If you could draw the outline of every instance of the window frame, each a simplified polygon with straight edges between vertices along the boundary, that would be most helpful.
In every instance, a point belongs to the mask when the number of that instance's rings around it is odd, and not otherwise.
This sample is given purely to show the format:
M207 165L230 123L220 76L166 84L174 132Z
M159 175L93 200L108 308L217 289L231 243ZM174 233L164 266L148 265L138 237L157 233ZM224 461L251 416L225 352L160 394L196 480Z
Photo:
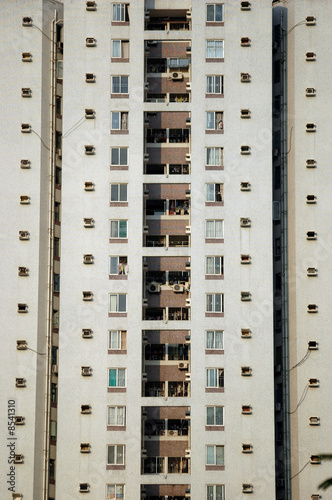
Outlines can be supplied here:
M127 293L110 293L109 296L109 313L113 314L116 313L127 313ZM116 309L114 310L112 310L112 306L111 301L112 303L112 297L116 297ZM126 298L125 299L125 310L120 310L120 306L121 307L124 305L120 303L122 297Z
M113 146L109 149L111 149L111 167L115 167L128 166L129 164L129 158L128 152L129 154L129 148L127 147L113 147ZM121 151L126 151L126 162L124 163L121 162ZM118 162L113 162L113 151L117 151L116 150L118 151Z
M224 294L222 293L206 293L206 313L224 313ZM220 310L216 310L216 308L219 308L219 304L216 300L217 296L220 296ZM208 298L211 297L211 299ZM211 309L208 308L211 307Z
M112 75L111 78L111 94L114 95L129 95L129 76L127 75ZM114 80L115 78L119 78L119 82L118 87L119 87L119 91L117 93L115 90ZM122 80L124 79L128 79L127 80L126 86L127 92L124 92L123 89L123 84Z
M113 499L125 500L125 484L119 484L111 483L106 485L106 500L111 500ZM108 487L114 487L114 495L116 496L113 496L113 493L108 491ZM119 487L122 487L122 491L117 491L118 486ZM121 496L118 495L121 494Z
M223 427L224 425L224 406L219 406L209 405L207 406L206 407L206 421L205 423L206 427ZM217 423L216 420L217 419L216 414L216 409L222 409L221 416L222 423ZM208 423L208 409L213 409L213 423Z
M126 183L110 183L110 202L125 203L129 202L128 201L128 184ZM112 199L114 192L112 194L112 191L114 191L113 187L117 187L117 197L116 199ZM121 199L121 195L122 197L124 193L125 195L125 199ZM121 194L121 190L126 192ZM125 189L122 188L126 187L125 188Z
M127 372L126 368L108 368L108 388L126 388L127 386ZM115 379L116 385L110 385L110 371L113 370L116 372L115 375ZM122 383L122 379L123 378L119 379L119 372L120 370L124 372L124 376L123 381L124 379L124 385L119 385L119 381L120 382Z
M125 465L125 445L123 444L109 444L111 445L107 445L107 465L116 466L121 466ZM110 462L109 459L109 450L110 448L114 448L114 462ZM118 462L118 448L119 448L122 447L122 463Z
M128 17L128 21L126 18L126 7L129 5L125 2L118 2L112 4L112 22L120 23L124 23L129 22L129 14ZM120 15L118 20L117 16L113 14L115 14L115 10L118 6L119 10L119 13Z
M206 256L205 259L205 275L208 276L223 276L224 272L224 260L223 256ZM208 259L213 259L213 271L211 274L208 263ZM220 271L221 272L217 272L218 266L218 264L216 267L216 259L220 259L219 267Z
M110 238L113 239L124 240L128 239L128 220L126 219L110 219ZM126 235L124 236L120 236L121 232L121 222L125 222L126 224ZM112 223L113 223L116 222L117 224L117 236L116 236L112 234Z
M129 61L129 43L130 43L129 39L112 39L111 41L112 45L111 52L111 58L114 59L124 59ZM118 55L114 55L114 44L115 42L119 42L120 53L119 57ZM128 56L126 57L123 53L123 44L128 44Z
M205 193L206 197L205 202L208 203L222 203L223 201L223 184L221 183L206 183L205 186ZM218 194L220 199L218 199L217 200ZM210 198L212 194L212 199L208 199ZM212 190L211 186L213 186Z
M206 75L206 93L207 95L211 95L215 94L218 95L223 95L224 93L224 75ZM216 81L217 78L220 78L220 84L219 82L220 92L217 92L216 89L217 88ZM210 92L209 91L209 80L207 80L211 78L212 79L210 87L212 86L214 91Z
M206 369L206 378L205 376L206 389L223 389L224 387L224 368L219 368L209 367L207 368ZM215 373L213 376L213 385L209 385L210 381L209 372L213 370ZM219 382L222 380L222 383Z
M206 39L205 52L205 57L207 61L216 59L220 60L224 59L224 40L222 39ZM217 43L220 43L220 47L217 47ZM220 54L218 53L219 51L220 49Z
M206 465L209 466L223 466L225 465L224 454L224 445L206 445ZM213 448L213 463L208 463L208 449L211 449L209 448ZM220 463L216 463L218 462L218 455L217 451L218 449L222 450L221 456L220 457L221 461Z
M224 4L222 3L207 3L206 6L206 23L211 23L215 24L224 23ZM210 6L214 7L213 18L213 20L209 20L208 17L208 7L212 7ZM216 7L219 6L221 7L221 20L216 20Z
M108 349L111 350L122 350L126 349L126 345L123 345L125 342L122 334L125 333L126 335L127 331L125 330L108 330ZM117 338L117 342L116 343L117 347L114 347L112 343L112 336L116 336L111 334L116 334Z
M126 406L124 405L108 405L107 408L107 426L111 426L113 427L115 426L122 427L126 426ZM110 413L109 409L114 407L115 411L114 413L115 417L115 422L110 422ZM123 419L121 423L118 422L119 418L118 409L120 409L121 408L123 410L122 415L122 419Z
M205 165L208 166L212 166L221 167L223 164L222 159L223 161L223 148L218 146L213 146L209 147L205 147ZM219 159L215 158L217 157L216 152L219 151ZM210 150L210 154L209 156L209 152ZM216 162L219 161L219 163Z
M225 485L221 484L210 484L206 485L206 500L225 500ZM221 487L221 496L217 497L217 493L216 489L217 487ZM212 488L211 487L213 488L212 495L208 492L208 488Z
M208 239L223 239L224 237L224 220L222 219L206 219L205 222L205 238ZM221 229L220 234L217 234L216 227L216 222L221 222L221 226L220 224ZM208 232L208 227L211 222L213 223L213 231L209 230ZM212 237L211 233L213 233Z
M223 117L224 115L223 111L206 111L206 131L218 131L220 132L224 130L224 121ZM213 115L211 120L208 119L209 115ZM217 114L221 115L220 119L218 120ZM211 123L214 125L211 127L209 127L209 123Z
M127 276L128 272L128 257L124 255L112 255L110 256L110 260L109 275L112 276ZM127 259L127 263L124 266L124 272L119 272L121 268L119 266L123 264L119 262L121 261L119 260L125 258ZM117 271L116 273L112 272L112 259L117 259L117 261L116 265Z
M111 130L114 131L129 131L129 112L127 111L111 111ZM119 115L118 120L119 126L117 127L114 126L113 121L113 115ZM127 114L126 124L127 128L122 127L123 119L123 115Z
M207 330L205 331L206 345L206 350L224 350L224 330ZM214 335L218 332L221 333L221 347L216 347L216 335ZM208 334L212 332L213 336L212 342L213 346L209 346L208 339Z

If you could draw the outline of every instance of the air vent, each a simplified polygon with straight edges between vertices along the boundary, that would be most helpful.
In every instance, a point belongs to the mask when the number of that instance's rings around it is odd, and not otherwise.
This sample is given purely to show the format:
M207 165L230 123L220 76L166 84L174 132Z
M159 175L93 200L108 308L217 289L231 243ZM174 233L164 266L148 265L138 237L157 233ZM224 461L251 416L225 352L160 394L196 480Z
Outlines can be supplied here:
M187 233L185 234L191 234L191 226L186 226L185 232Z
M190 82L186 82L186 89L187 91L191 91L192 89L192 83Z
M315 465L321 464L321 460L319 455L311 455L310 458L310 463L313 464L317 464Z
M241 257L241 264L251 264L251 256L248 254L242 254Z
M22 454L15 454L14 457L14 462L12 463L17 464L22 464L23 462L23 458L24 458Z
M189 189L185 191L186 198L190 198L191 196L191 190Z
M26 159L21 159L20 162L20 168L25 169L29 169L30 167L30 160Z
M33 26L33 21L31 17L23 17L22 20L22 26L26 27L30 27Z
M82 338L86 339L88 338L92 338L92 330L90 329L82 329Z
M21 126L21 132L24 133L30 133L31 131L31 124L27 123L22 123Z
M246 291L242 291L241 294L241 301L251 301L252 297L250 292Z
M25 62L32 62L32 54L29 52L24 52L26 53L22 53L22 61Z
M24 303L18 303L17 306L17 312L20 313L27 313L28 311L28 305Z
M96 2L93 0L89 1L86 1L86 10L89 11L95 11L96 9Z
M241 78L241 82L245 83L249 83L251 79L250 74L248 73L241 73L240 78Z
M96 110L88 108L90 109L85 109L85 118L88 119L94 119L95 117L95 111Z
M22 500L23 498L23 494L19 493L12 493L12 500Z
M91 73L86 73L85 77L85 81L88 83L94 83L95 81L95 75Z
M322 497L318 494L312 494L311 496L311 500L320 500Z
M81 369L81 375L84 376L91 376L92 374L92 368L89 366L82 366Z
M316 95L316 89L314 88L306 88L306 96L311 97Z
M22 240L29 240L29 232L27 231L19 231L19 239Z
M192 154L188 153L186 155L186 160L187 162L191 162L191 155Z
M27 348L27 341L25 340L17 340L16 342L16 346L17 350L26 350Z
M91 254L84 254L83 257L83 263L86 264L93 264L93 255Z
M315 195L307 195L306 199L306 203L309 204L316 204L317 200L316 202L317 199Z
M18 275L24 277L28 276L28 269L25 267L18 267Z
M81 414L90 414L92 409L91 406L92 405L87 404L85 405L81 405Z
M313 16L307 16L306 19L306 25L309 26L314 26L316 23L316 18Z
M94 38L86 38L86 46L88 47L92 47L96 46L96 39Z
M92 301L93 299L93 293L90 291L83 291L82 293L82 297L83 301Z
M252 10L251 9L251 3L248 1L242 1L241 4L241 10L246 11Z
M84 184L84 190L87 191L94 191L94 183L90 181L86 181Z
M246 145L242 145L244 146L241 146L241 151L240 151L242 155L249 155L250 153L250 146Z
M22 88L21 91L21 96L25 98L28 98L32 96L32 93L31 88Z
M316 57L315 53L313 52L307 52L306 55L306 60L309 61L315 61Z

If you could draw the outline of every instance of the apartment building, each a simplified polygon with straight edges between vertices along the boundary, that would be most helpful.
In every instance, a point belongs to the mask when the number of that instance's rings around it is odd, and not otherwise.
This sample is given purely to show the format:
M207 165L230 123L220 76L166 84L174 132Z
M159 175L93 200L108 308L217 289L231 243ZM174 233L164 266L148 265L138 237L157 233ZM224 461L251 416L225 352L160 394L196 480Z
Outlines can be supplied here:
M59 315L60 229L58 216L60 203L61 161L59 142L61 138L61 81L61 37L63 10L59 1L3 2L1 6L1 29L4 39L4 48L1 53L2 75L2 104L1 147L5 154L2 162L1 205L2 228L1 233L2 256L1 261L2 294L1 321L3 328L1 339L1 438L2 448L0 461L1 479L1 498L6 499L30 499L55 498L54 471L56 452L58 319Z
M92 498L159 499L239 499L252 491L257 499L274 498L274 441L272 247L271 52L271 2L215 2L159 0L123 2L68 1L65 6L62 159L63 163L61 229L61 297L60 306L58 434L63 438L58 442L56 462L57 499L81 498L83 493Z
M331 425L329 397L325 391L331 384L331 375L326 354L331 350L328 331L330 248L329 222L331 215L329 191L330 178L329 165L330 148L328 127L331 108L331 90L328 82L331 77L331 66L324 35L328 32L331 21L330 2L304 2L277 2L274 11L274 166L274 194L276 202L280 201L281 211L276 210L274 225L276 306L275 310L276 344L275 359L276 381L276 425L277 499L310 499L329 498L330 493L319 490L318 485L331 476L328 463L321 462L319 454L330 453L332 446L329 430Z

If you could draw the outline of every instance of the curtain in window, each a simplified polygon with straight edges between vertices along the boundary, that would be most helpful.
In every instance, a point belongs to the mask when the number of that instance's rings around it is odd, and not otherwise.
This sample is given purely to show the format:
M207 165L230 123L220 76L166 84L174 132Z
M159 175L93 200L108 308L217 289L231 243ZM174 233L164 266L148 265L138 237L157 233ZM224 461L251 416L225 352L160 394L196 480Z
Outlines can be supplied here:
M216 369L207 369L206 374L207 377L206 384L207 387L217 387L217 373Z
M214 186L216 185L212 184L206 184L206 201L211 202L213 202L215 198L214 197L214 190L215 192Z
M115 464L115 446L108 446L108 464Z
M206 93L214 93L214 84L213 86L214 81L214 77L212 76L207 76L206 83Z
M212 485L208 485L207 488L207 500L215 500L214 497L214 491L213 493L214 486Z
M127 236L127 221L123 220L119 221L119 237L122 238L126 238Z
M120 201L127 201L127 185L125 184L120 184Z
M223 41L221 40L215 40L214 43L215 44L214 51L215 55L212 57L219 58L223 58Z
M121 41L119 40L113 40L112 43L112 57L119 58L121 57Z
M125 408L123 407L117 407L117 425L124 425L125 421L124 420L125 412Z
M110 274L115 275L113 274L117 275L119 271L118 264L118 257L111 257L110 260Z
M221 77L219 76L215 76L215 82L214 80L215 86L214 93L218 94L221 93Z
M121 57L124 58L129 58L129 41L122 41L121 46Z
M206 299L206 311L208 312L212 312L213 310L213 298L212 294L207 294Z
M221 148L214 148L214 164L217 165L221 165L221 156L222 158L221 152Z
M214 14L214 7L216 7L212 4L208 4L207 7L207 22L211 22L215 21Z
M215 22L222 22L223 20L223 5L219 4L216 4L215 7Z
M117 331L110 331L110 349L117 349L120 347L119 342L119 332Z
M206 334L207 335L206 340L206 348L209 349L213 349L214 347L214 332L212 331L207 331Z
M214 407L207 407L207 416L206 414L207 421L207 425L215 425L214 416Z
M224 465L224 447L222 446L216 446L216 465Z
M214 221L206 221L206 238L213 238L214 236Z
M123 464L124 462L124 449L123 445L117 445L117 455L116 463L119 464Z
M109 372L109 387L116 387L116 369L110 369Z
M215 348L218 349L223 349L223 332L221 331L216 331L214 332L215 336Z
M223 128L223 113L221 112L215 112L215 119L214 128L217 130L222 130Z
M206 260L206 274L210 275L214 274L214 257L207 257Z
M128 77L126 76L122 76L121 79L121 93L127 94L128 92Z
M217 312L222 312L222 307L221 294L215 294L214 297L215 304L214 311Z
M206 58L212 58L216 57L215 54L214 45L215 41L213 40L206 40Z
M119 200L118 195L118 184L112 184L111 187L111 201L117 201Z
M115 417L116 413L116 407L109 407L108 410L108 425L115 425L116 423Z
M218 238L223 238L223 221L221 220L216 220L215 223L215 237Z
M207 112L206 115L206 129L209 130L213 130L215 128L214 115L216 113L212 112Z
M125 369L118 369L118 387L125 387Z
M221 259L220 257L216 257L214 258L215 270L214 269L215 273L216 274L221 274Z
M127 112L123 112L121 116L121 129L124 130L128 130L128 114Z

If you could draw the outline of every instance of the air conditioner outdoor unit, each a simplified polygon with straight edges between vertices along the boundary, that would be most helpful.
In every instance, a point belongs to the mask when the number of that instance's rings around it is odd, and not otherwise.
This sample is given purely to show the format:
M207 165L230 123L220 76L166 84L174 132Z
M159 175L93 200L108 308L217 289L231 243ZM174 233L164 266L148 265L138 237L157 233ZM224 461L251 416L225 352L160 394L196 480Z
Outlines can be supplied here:
M190 449L186 449L185 452L185 458L191 458L191 451Z
M23 416L16 416L15 415L14 420L15 425L24 425L24 423L25 417Z
M186 234L191 234L191 226L186 226Z
M26 159L21 159L20 163L20 167L23 168L30 168L30 160Z
M83 257L83 263L86 264L92 264L93 262L93 255L91 254L84 254Z
M161 288L160 284L156 282L153 282L148 285L148 292L151 293L160 293L161 289Z
M241 218L240 221L240 226L243 227L251 227L251 220L248 218Z
M91 376L92 372L92 370L90 366L82 366L81 368L81 372L82 376Z
M309 341L308 344L308 349L311 350L318 350L318 342L316 341Z
M82 329L82 338L92 338L92 330L90 329Z
M23 455L21 454L15 454L14 457L14 462L15 464L19 464L23 463Z
M156 40L148 40L147 42L147 46L156 46L158 43L158 41Z
M179 434L178 430L168 430L167 433L168 436L174 436L172 437L177 436L178 436L178 432Z
M26 386L26 382L24 378L17 378L16 377L15 382L16 387L24 387Z
M187 82L186 85L186 90L191 91L192 89L192 83L191 82Z
M58 365L52 365L52 373L56 375L58 374Z
M27 348L27 341L25 340L17 340L16 342L16 346L17 350L26 350Z
M21 96L24 97L30 97L32 96L32 92L30 88L22 88L21 91Z
M184 285L176 284L173 287L173 291L176 293L183 293L184 291Z
M316 89L314 88L306 88L306 96L315 96L316 94Z
M250 82L250 77L249 73L241 73L241 82Z
M188 363L180 362L178 365L179 370L187 370L188 368Z
M33 25L33 22L31 17L23 17L22 20L22 26L28 27L29 25L29 27Z
M183 73L179 72L173 72L171 76L172 78L172 80L182 80L183 78Z
M89 492L90 490L90 485L87 483L80 483L79 486L79 491L85 493Z

